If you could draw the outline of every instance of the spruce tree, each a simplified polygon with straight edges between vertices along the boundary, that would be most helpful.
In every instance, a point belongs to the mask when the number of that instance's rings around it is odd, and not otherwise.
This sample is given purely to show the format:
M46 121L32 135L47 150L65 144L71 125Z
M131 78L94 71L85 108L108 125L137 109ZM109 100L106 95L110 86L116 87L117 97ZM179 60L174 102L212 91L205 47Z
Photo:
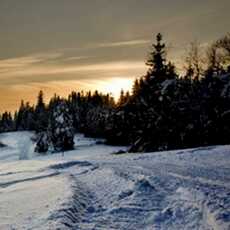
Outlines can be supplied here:
M42 132L46 130L47 130L48 122L48 115L46 107L44 101L43 97L43 93L41 90L38 95L37 103L35 109L35 129L37 133Z
M147 61L146 64L146 65L150 67L149 72L150 76L153 76L157 78L164 77L166 72L166 47L164 43L162 43L163 38L161 34L159 32L156 37L156 44L153 44L152 46L153 50L150 54L150 56Z
M60 100L56 106L54 108L51 114L49 122L49 128L48 130L50 139L54 149L54 151L60 152L61 151L72 150L74 147L74 135L73 120L66 102L65 100Z

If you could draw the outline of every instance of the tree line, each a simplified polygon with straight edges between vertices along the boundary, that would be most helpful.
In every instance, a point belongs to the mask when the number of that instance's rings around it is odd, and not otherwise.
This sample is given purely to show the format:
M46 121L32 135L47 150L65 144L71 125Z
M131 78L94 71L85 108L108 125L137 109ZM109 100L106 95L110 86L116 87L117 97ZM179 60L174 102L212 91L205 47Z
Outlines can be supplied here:
M48 104L44 104L43 91L39 92L37 102L35 106L23 102L13 116L8 112L3 113L0 118L0 132L23 130L34 130L37 135L36 152L47 152L50 148L54 151L62 151L72 149L74 145L73 139L76 132L81 132L88 136L105 138L108 143L118 145L130 145L130 152L146 152L158 150L163 150L230 143L230 33L219 39L209 46L204 53L198 43L191 44L184 63L184 73L178 74L176 67L172 62L167 60L167 47L163 40L162 35L158 34L149 54L146 64L149 67L147 73L135 80L131 92L121 91L119 99L116 103L111 95L96 92L72 92L66 99L55 95L50 100Z

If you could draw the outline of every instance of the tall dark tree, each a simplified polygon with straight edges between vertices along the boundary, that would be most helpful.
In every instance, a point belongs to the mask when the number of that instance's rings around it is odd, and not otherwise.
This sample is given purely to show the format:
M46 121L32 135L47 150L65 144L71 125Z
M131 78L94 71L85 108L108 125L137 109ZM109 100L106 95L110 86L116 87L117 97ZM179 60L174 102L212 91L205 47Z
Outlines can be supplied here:
M15 125L10 112L4 112L0 118L0 132L6 132L13 131L15 129Z
M36 104L34 113L35 117L35 128L36 132L41 132L47 130L48 124L48 114L44 101L43 97L43 93L41 90L38 95L37 104Z
M23 130L32 130L34 128L33 125L33 108L29 105L28 101L26 104L22 99L19 109L15 114L15 120L16 130L22 131Z
M163 77L165 76L166 70L166 47L164 43L162 42L163 38L161 34L159 32L156 37L156 44L154 44L152 45L153 51L151 52L149 57L146 63L146 65L150 67L149 72L149 74L155 76L156 78Z

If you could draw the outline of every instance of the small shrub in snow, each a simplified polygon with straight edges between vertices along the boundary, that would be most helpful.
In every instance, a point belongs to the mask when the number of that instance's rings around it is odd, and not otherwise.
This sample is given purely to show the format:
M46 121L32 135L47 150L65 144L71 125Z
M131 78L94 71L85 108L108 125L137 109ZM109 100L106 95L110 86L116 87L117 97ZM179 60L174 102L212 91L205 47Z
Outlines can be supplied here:
M48 136L46 132L41 132L43 133L38 134L38 138L35 149L35 152L42 153L44 153L48 151L49 147Z

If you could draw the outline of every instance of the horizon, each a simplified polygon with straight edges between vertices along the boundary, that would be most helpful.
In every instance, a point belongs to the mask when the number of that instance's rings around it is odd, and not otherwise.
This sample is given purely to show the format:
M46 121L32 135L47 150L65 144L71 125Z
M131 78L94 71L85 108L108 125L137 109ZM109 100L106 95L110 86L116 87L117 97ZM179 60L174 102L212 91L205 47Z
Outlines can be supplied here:
M220 6L217 0L206 0L202 2L197 1L190 3L183 4L182 0L172 2L168 0L160 1L154 1L146 0L142 1L130 0L113 2L105 0L99 0L95 2L81 0L77 1L55 1L51 0L35 2L24 0L17 2L10 0L0 0L0 30L1 34L0 43L0 112L6 111L15 111L20 104L20 100L29 101L31 105L35 103L39 90L43 90L47 102L54 93L65 97L73 91L93 91L97 90L104 93L112 93L114 97L118 98L121 89L130 91L134 79L143 75L147 69L145 63L150 47L154 40L154 36L159 32L163 34L164 40L169 46L169 57L178 67L182 62L188 44L197 39L204 47L227 33L226 28L230 28L230 17L228 13L230 1L224 0Z

